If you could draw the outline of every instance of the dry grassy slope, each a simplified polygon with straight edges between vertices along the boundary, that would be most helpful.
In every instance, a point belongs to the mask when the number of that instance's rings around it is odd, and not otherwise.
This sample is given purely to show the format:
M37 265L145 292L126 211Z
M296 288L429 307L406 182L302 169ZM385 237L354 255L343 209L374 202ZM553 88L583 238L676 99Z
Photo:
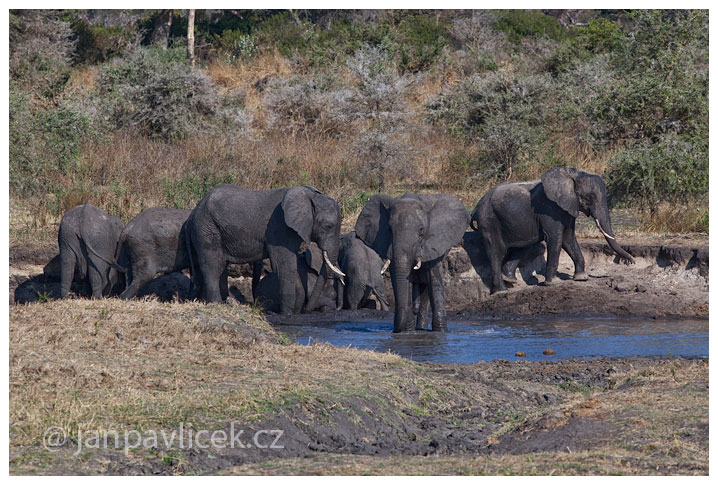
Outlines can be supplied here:
M249 307L108 300L69 300L10 307L10 464L12 473L192 473L213 472L436 473L583 472L664 473L707 473L707 362L676 359L512 364L500 361L467 365L421 365L394 355L320 345L305 347L290 343ZM122 450L86 451L76 458L72 442L54 454L40 446L44 429L53 425L75 430L174 430L180 422L192 422L195 429L226 429L231 421L241 426L286 430L286 448L277 454L246 450L181 450L162 447L123 454ZM395 455L447 455L422 462L391 458ZM496 462L475 455L494 452L503 456ZM580 455L566 457L565 445ZM298 466L293 458L310 457ZM580 468L584 456L589 468ZM248 463L260 464L235 470Z

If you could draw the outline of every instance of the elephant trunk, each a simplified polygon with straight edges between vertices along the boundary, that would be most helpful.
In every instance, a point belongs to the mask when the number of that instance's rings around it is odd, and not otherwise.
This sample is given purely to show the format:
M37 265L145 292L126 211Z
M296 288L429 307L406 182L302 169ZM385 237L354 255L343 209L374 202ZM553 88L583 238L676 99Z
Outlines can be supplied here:
M405 325L409 318L411 295L411 287L409 279L411 264L405 260L398 261L394 259L392 265L391 277L394 290L395 303L394 328L395 333L401 332L406 330Z
M614 233L613 233L607 207L603 210L598 213L600 214L594 215L594 220L598 229L602 233L611 249L620 257L626 260L631 264L635 262L632 256L621 247L617 242Z

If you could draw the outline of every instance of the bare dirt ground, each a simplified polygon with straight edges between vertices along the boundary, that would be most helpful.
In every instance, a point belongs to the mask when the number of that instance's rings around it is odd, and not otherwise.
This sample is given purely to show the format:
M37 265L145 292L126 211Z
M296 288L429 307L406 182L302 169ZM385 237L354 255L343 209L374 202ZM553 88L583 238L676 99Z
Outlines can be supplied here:
M175 301L186 289L186 276L174 275L158 279L142 299L126 302L112 298L96 301L78 298L54 302L57 281L42 274L43 267L57 252L51 244L10 248L10 303L10 320L10 470L12 474L582 474L708 474L708 359L646 358L520 362L495 361L470 364L421 364L393 355L324 345L298 346L271 326L259 308L241 304L248 285L246 269L236 268L233 286L234 305L210 305ZM549 314L667 315L693 317L708 317L708 247L706 238L622 237L620 242L637 260L633 267L616 263L602 240L582 238L590 282L573 282L571 260L561 259L562 280L545 288L540 257L523 264L519 284L505 293L488 295L485 265L477 255L469 232L462 247L454 249L445 263L448 304L453 314L464 319ZM138 429L144 437L163 430L169 433L190 422L193 430L242 430L250 438L256 431L282 429L281 449L193 447L159 443L125 449L124 432ZM59 426L67 433L63 446L46 448L42 441L49 426ZM90 430L109 437L108 445L94 448L86 440ZM328 317L327 313L293 317L295 322ZM357 318L374 313L361 309Z

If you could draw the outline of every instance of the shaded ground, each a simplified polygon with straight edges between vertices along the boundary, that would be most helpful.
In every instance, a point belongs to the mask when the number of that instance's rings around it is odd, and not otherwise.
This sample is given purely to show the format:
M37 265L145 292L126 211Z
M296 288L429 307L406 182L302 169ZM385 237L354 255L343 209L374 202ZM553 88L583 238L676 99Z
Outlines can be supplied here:
M419 364L393 355L321 345L306 347L293 344L245 306L82 299L10 307L10 470L14 474L328 473L559 473L706 474L708 470L708 360L648 359L510 363L504 360L471 364ZM124 452L123 432L140 429L144 433L176 430L181 423L197 431L243 429L249 438L259 430L283 430L279 449L191 447L167 446L162 442ZM62 447L45 449L42 436L49 426L62 426L70 436ZM107 448L89 448L79 431L100 430L111 437ZM118 442L109 431L121 433Z

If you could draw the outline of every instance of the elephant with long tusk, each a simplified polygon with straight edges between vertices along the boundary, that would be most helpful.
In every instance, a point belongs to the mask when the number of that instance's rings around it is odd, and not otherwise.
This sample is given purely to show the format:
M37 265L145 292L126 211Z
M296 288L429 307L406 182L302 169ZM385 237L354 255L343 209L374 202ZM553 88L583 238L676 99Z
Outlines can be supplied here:
M597 227L613 251L621 258L630 263L634 262L633 257L618 244L612 230L607 201L605 183L600 176L572 168L554 167L543 174L539 181L502 184L489 191L478 203L471 216L471 228L481 233L485 249L491 265L492 281L492 292L506 290L504 281L515 282L516 260L503 261L511 248L525 248L545 240L547 248L546 284L550 284L557 272L560 250L564 249L572 259L575 267L574 280L583 281L588 280L583 256L575 235L575 221L579 211L593 218Z

